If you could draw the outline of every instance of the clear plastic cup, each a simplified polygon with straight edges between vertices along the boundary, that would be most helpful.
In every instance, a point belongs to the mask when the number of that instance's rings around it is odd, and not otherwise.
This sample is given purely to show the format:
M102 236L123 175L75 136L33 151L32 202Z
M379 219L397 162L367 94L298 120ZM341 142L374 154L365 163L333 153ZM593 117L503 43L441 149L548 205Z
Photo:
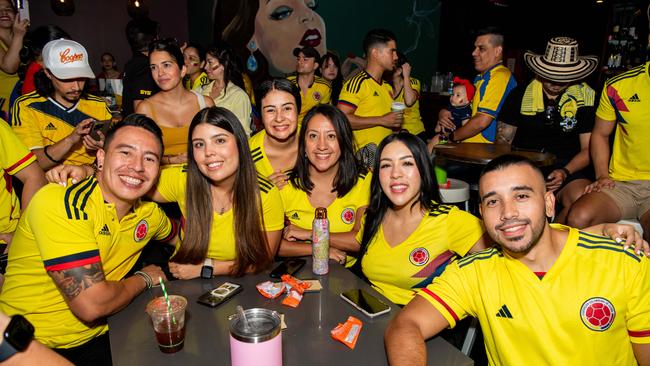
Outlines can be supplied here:
M184 297L177 295L169 295L171 306L170 310L164 297L157 297L149 302L146 307L146 312L150 315L152 322L155 334L160 350L165 353L174 353L179 351L184 347L185 331L185 312L187 301Z

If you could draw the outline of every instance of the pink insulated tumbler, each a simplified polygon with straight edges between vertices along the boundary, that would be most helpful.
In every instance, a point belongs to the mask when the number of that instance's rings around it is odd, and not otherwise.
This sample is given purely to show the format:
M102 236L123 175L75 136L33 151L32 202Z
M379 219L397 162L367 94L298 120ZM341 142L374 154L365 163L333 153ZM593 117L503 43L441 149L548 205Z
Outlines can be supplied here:
M237 314L230 317L230 340L231 362L232 366L257 366L261 365L270 366L282 366L282 344L281 323L279 314L275 311L259 308L253 308L244 310L246 319L245 321Z

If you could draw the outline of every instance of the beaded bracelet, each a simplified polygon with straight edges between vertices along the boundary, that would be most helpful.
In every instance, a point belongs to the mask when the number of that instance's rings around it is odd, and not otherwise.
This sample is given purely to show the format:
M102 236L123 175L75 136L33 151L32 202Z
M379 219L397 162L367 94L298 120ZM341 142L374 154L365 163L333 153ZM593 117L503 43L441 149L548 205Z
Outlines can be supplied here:
M146 284L146 288L149 289L151 289L153 285L153 281L151 277L146 273L141 271L137 271L133 274L136 275L137 275L143 278Z

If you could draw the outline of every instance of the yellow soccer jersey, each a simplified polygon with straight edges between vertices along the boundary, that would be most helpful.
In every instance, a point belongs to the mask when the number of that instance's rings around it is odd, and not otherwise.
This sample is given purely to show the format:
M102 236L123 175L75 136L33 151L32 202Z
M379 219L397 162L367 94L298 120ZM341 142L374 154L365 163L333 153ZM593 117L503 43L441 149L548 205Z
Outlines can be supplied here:
M221 215L214 212L210 235L207 257L221 261L234 260L236 256L236 248L233 218L234 218L232 209ZM187 215L186 200L186 184L187 178L186 165L174 166L162 169L157 190L168 202L178 202L184 219ZM284 226L283 206L278 189L270 181L258 176L258 180L263 212L264 231L273 231L282 230ZM181 245L180 240L177 245Z
M51 98L41 97L35 91L17 99L12 110L12 118L13 130L23 143L31 150L43 148L60 141L72 133L77 125L82 121L89 118L93 118L97 120L110 120L112 116L105 101L101 98L90 95L81 99L71 108L66 108ZM95 160L93 151L91 156L80 142L77 147L67 154L63 163L75 165L90 164Z
M417 94L417 100L411 107L407 107L404 113L404 121L402 125L402 128L407 130L411 133L415 135L425 131L425 129L421 118L419 101L421 89L421 85L419 80L411 77L410 79L410 83L412 87ZM403 88L398 95L395 101L404 102L404 93Z
M392 87L384 81L376 81L364 70L345 82L342 88L339 98L339 104L346 105L354 109L354 114L361 117L379 117L391 112L391 105L393 101L392 92ZM353 131L358 150L366 145L372 143L378 146L381 141L387 136L391 134L393 130L379 126Z
M132 211L119 221L113 204L106 203L94 176L76 184L67 188L56 184L49 184L36 193L24 213L15 232L9 251L9 258L5 282L0 297L0 310L8 315L22 314L36 327L36 339L49 347L68 348L81 345L93 338L106 332L108 328L106 324L90 327L79 320L71 311L57 287L46 271L63 270L101 262L106 280L119 282L135 264L143 247L152 239L166 240L175 233L171 223L162 210L153 202L137 202Z
M504 102L509 93L517 86L516 81L508 68L499 63L474 79L474 85L476 89L472 102L472 117L478 113L486 114L493 118L489 126L476 135L464 140L464 142L493 143L496 137L497 117Z
M613 179L621 181L636 180L650 180L650 154L645 150L650 144L650 86L650 61L642 65L610 79L605 83L596 115L604 120L616 123L616 130L609 167L609 174Z
M18 224L21 209L19 200L14 190L11 177L36 160L35 156L24 146L5 122L0 119L0 233L9 233L13 232ZM1 239L0 243L4 243Z
M464 256L483 234L484 230L480 220L474 216L453 206L439 205L434 210L425 215L419 225L407 239L393 247L387 243L381 226L369 244L366 252L362 259L362 270L374 288L396 304L405 305L412 299L418 289L424 288L443 272L449 263L459 256ZM356 236L360 243L363 233L363 227Z
M650 343L650 277L648 259L636 256L632 250L623 251L623 246L612 240L554 224L552 228L568 231L568 237L562 252L551 268L541 279L521 262L509 257L496 249L489 249L462 259L452 265L429 286L418 293L435 307L453 327L458 320L470 315L478 318L483 331L489 363L493 365L637 365L630 342L644 344Z
M209 84L211 82L205 72L201 72L201 73L197 79L192 83L190 77L187 77L185 81L185 88L189 90L192 90L200 92L202 87L205 85Z
M345 196L335 199L327 208L327 212L330 225L330 233L350 232L353 228L355 224L360 218L356 217L357 210L368 205L370 197L370 191L371 173L360 174L356 184ZM284 209L284 214L292 224L302 229L311 230L314 218L315 208L311 205L307 193L295 187L289 182L280 192L282 198Z
M252 157L258 174L264 177L268 177L275 172L269 161L265 153L264 148L264 139L266 135L266 130L261 130L254 135L249 138L249 145Z
M301 93L301 111L298 117L298 127L300 128L304 117L310 109L321 104L329 104L331 99L331 94L332 90L330 82L323 78L318 76L314 76L314 82L309 87L306 94ZM286 78L300 90L298 83L297 75L291 75Z

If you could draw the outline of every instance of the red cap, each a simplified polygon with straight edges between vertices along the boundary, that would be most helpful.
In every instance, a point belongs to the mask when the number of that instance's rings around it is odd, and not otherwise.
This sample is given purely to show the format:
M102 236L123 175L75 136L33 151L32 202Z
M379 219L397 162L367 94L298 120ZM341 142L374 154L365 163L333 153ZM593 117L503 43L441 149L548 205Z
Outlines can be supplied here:
M475 92L475 88L471 82L469 80L460 78L456 76L455 78L454 76L453 82L454 86L457 85L462 85L465 87L467 96L469 101L471 102L473 98Z

